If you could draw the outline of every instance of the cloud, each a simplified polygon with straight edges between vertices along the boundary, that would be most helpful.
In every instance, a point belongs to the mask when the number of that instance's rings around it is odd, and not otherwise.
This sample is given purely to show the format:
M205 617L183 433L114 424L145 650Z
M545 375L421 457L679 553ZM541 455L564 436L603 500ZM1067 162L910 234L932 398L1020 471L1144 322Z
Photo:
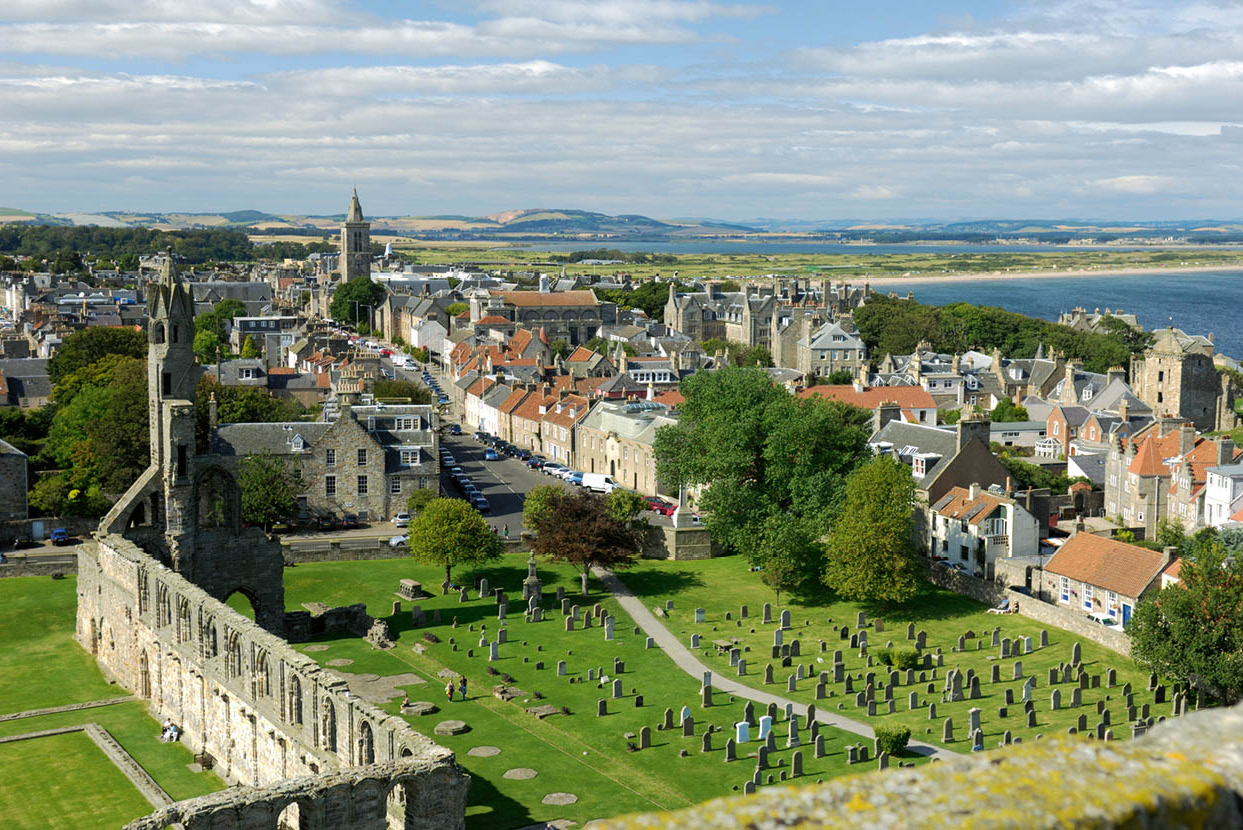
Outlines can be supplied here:
M44 21L131 21L263 23L282 22L321 23L341 19L345 11L337 0L6 0L0 19L11 21L23 20Z

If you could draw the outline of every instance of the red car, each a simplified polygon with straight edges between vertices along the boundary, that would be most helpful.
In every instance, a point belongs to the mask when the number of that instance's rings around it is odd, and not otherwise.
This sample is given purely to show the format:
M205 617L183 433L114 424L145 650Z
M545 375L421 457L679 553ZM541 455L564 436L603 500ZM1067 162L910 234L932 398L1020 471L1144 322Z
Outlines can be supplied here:
M676 505L673 504L657 497L647 497L645 501L647 508L660 514L666 516L670 516L676 511Z

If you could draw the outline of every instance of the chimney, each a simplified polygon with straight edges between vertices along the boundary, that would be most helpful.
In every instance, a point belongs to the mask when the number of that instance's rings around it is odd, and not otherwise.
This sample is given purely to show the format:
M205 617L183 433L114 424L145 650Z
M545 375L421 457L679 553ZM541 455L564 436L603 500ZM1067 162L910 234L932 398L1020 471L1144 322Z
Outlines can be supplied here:
M901 408L895 401L884 401L878 406L874 412L873 423L873 432L879 432L888 422L901 419Z
M1160 570L1163 571L1177 558L1178 552L1178 548L1174 546L1168 546L1163 548L1163 559Z
M1179 428L1179 454L1184 455L1188 454L1194 449L1196 440L1196 434L1195 427L1189 423L1183 423Z
M854 391L858 394L862 394L865 390L864 385L857 378L853 383L853 387Z
M1120 399L1117 409L1118 416L1125 424L1129 419L1129 409L1127 400L1124 395L1124 397Z
M978 482L972 482L969 488L969 499L974 502L979 497L980 491L980 486Z
M558 400L564 400L570 393L570 389L562 387L564 388L559 389L557 393Z
M974 438L979 440L987 449L991 439L991 425L987 416L979 413L969 413L961 418L956 427L956 448L959 452Z
M1007 497L1013 496L1013 483L1011 475L1007 475L1005 480L1004 487L1004 491Z
M1107 373L1108 380L1111 382L1115 380L1125 382L1126 374L1125 369L1118 365L1116 365L1109 368Z
M1232 438L1223 436L1217 439L1217 449L1216 462L1218 466L1231 464L1234 460L1235 448Z
M210 392L208 414L209 428L209 433L213 433L216 431L218 422L218 405L215 392Z

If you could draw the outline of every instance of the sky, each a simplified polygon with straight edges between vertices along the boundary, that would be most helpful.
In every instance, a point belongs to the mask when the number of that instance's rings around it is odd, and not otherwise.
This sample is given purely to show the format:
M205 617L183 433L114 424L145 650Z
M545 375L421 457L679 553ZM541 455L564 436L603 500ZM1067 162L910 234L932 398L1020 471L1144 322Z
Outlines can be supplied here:
M719 0L6 0L0 4L0 206L43 212L256 210L304 214L343 213L354 185L368 215L482 215L519 208L550 207L670 217L846 219L1101 218L1124 220L1233 219L1243 215L1243 0L1174 2L1082 0L732 2Z

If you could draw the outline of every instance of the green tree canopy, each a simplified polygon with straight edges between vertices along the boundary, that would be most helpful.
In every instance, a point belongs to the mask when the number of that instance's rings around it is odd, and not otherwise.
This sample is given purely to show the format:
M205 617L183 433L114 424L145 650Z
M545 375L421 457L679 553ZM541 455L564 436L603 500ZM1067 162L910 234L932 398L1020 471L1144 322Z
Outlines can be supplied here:
M133 358L144 359L147 353L147 337L142 331L129 327L104 327L100 326L82 329L72 333L66 338L48 364L48 376L54 386L66 375L79 370L109 355L119 355Z
M914 596L919 580L919 565L914 538L913 513L915 486L908 467L891 458L879 456L863 465L848 478L841 511L828 537L825 583L846 599L902 602Z
M439 497L436 488L418 488L413 490L407 500L407 510L413 515L422 511L432 501Z
M454 302L445 307L445 312L451 317L455 317L469 310L469 304L465 302Z
M611 357L615 353L618 343L614 341L610 341L603 337L597 336L584 343L585 347ZM632 345L628 343L621 343L623 351L628 357L633 357L638 355L638 350Z
M288 468L284 461L265 453L244 457L240 465L238 484L241 492L241 504L243 521L260 525L268 532L274 523L290 518L298 512L297 496L302 490L302 482L297 472Z
M1016 404L1008 398L1002 398L991 412L991 422L1024 422L1029 420L1029 414L1026 408Z
M476 565L500 558L503 543L491 530L480 514L463 500L439 498L430 501L418 515L413 517L408 529L408 550L415 559L425 564L445 567L445 583L451 582L452 568L462 565Z
M331 317L336 321L356 325L361 321L365 322L369 320L369 310L363 306L370 306L372 317L385 297L385 288L365 275L360 275L338 286L333 294L329 309Z
M769 516L789 516L802 521L805 534L816 539L828 530L833 506L840 498L846 476L867 456L868 412L832 400L794 398L759 369L728 368L691 375L680 387L685 399L678 424L660 427L654 444L660 478L673 486L704 485L700 504L713 537L728 549L745 555L762 567L766 555L761 543Z
M563 339L554 339L549 345L550 352L553 357L559 357L563 360L567 358L573 350L569 342Z
M611 517L620 522L627 523L635 523L641 516L646 507L645 498L636 492L620 488L616 488L604 498Z
M543 516L536 529L536 535L531 544L532 553L548 556L552 561L570 565L581 572L581 591L586 596L588 578L591 568L597 566L612 569L629 567L637 560L642 542L640 532L627 521L620 521L611 513L608 502L602 497L589 491L569 492L563 490L555 500L554 509Z
M523 526L533 532L555 508L557 502L564 493L564 488L550 483L533 486L523 499Z
M244 359L254 359L260 357L260 351L251 335L247 335L243 341L240 353L240 357Z
M1180 582L1163 589L1154 597L1141 600L1128 626L1133 658L1150 669L1192 686L1215 701L1231 705L1243 697L1243 555L1229 555L1218 541L1196 552L1195 558L1184 558L1180 571Z
M375 383L372 391L376 400L407 400L413 404L433 404L431 390L425 386L408 381L400 380L378 379Z
M824 565L824 547L809 534L806 521L783 515L771 515L765 520L759 544L759 558L762 562L760 574L761 581L775 592L775 601L779 603L782 592L796 592L820 581Z

